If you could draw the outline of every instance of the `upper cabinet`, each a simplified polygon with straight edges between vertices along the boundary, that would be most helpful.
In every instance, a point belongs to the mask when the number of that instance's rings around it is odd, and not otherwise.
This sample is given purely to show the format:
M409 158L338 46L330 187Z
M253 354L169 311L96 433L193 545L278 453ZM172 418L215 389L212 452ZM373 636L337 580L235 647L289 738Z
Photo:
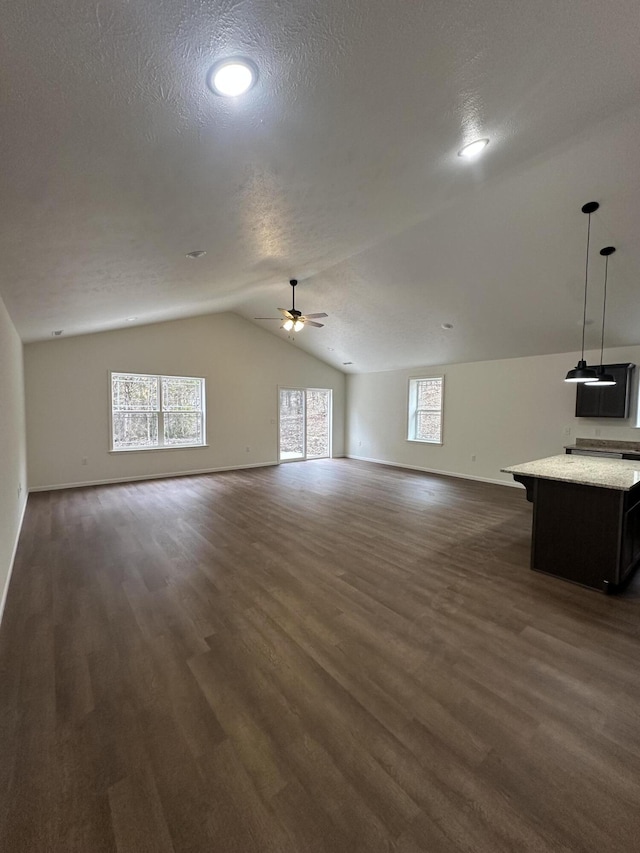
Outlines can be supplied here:
M616 385L601 387L582 384L577 385L575 417L608 418L627 418L629 414L631 379L635 365L630 363L604 365L605 372L612 374L616 381ZM589 366L597 369L596 365Z

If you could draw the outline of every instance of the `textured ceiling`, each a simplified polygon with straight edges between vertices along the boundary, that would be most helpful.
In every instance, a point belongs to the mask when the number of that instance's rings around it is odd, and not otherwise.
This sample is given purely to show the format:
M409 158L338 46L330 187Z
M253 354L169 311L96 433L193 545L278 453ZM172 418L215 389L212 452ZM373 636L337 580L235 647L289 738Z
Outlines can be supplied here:
M586 218L579 207L594 198L603 206L593 219L592 345L596 343L602 270L597 249L609 242L619 247L610 264L609 344L640 343L640 249L639 88L640 8L636 0L557 2L534 0L408 2L404 0L149 0L69 1L27 4L2 0L1 52L0 293L24 341L48 338L54 329L76 334L121 327L131 315L141 323L230 309L250 319L290 306L289 277L299 277L298 308L329 313L324 329L304 329L293 342L336 366L352 360L355 372L579 349ZM240 100L213 96L205 85L206 71L218 57L247 54L260 68L259 84ZM462 144L479 136L492 138L484 157L473 164L455 156ZM287 338L276 321L257 324ZM187 260L186 252L205 248L202 260Z

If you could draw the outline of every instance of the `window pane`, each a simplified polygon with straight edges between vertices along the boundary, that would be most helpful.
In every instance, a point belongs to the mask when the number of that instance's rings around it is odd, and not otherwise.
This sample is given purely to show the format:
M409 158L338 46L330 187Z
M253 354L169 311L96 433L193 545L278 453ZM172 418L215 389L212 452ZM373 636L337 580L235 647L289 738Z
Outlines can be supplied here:
M162 393L163 411L168 412L198 412L202 410L202 399L201 388L202 380L195 378L182 378L164 377L162 381Z
M159 407L157 378L127 374L112 374L112 389L113 411L158 411Z
M431 379L429 380L421 380L418 382L417 395L417 409L441 409L442 383L440 379Z
M305 451L304 442L304 391L296 389L280 389L280 458L303 456Z
M152 447L158 445L158 415L154 413L113 413L113 449L119 449L137 447Z
M164 442L165 446L177 446L185 444L203 444L202 431L202 416L198 413L166 413L164 416Z
M441 438L441 415L438 413L429 413L419 412L417 415L416 434L415 438L418 440L440 442Z
M326 390L319 390L309 389L307 393L307 456L312 458L329 457L329 424L330 392Z

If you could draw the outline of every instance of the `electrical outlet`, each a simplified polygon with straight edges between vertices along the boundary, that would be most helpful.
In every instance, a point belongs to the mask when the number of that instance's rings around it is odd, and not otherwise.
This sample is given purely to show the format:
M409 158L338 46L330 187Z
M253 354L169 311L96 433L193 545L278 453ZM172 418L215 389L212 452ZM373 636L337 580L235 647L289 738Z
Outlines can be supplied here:
M471 457L471 461L474 462L476 461L476 456L474 453Z
M601 435L601 430L600 428L596 428L595 431L595 437L600 437Z
M250 451L250 446L245 446L247 447L245 449L248 454Z

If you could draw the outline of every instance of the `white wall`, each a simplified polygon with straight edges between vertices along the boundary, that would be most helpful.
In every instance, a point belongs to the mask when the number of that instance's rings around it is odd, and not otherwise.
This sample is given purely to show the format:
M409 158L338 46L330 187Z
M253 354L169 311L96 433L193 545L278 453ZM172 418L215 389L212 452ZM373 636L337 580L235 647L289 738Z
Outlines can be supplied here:
M2 615L11 570L27 496L25 416L22 343L0 298L0 407L0 620Z
M25 364L29 487L35 489L271 463L277 461L277 385L333 388L333 452L336 457L344 454L345 375L233 313L226 313L89 335L58 339L25 345ZM108 371L202 376L206 378L208 447L199 448L109 453L109 410Z
M577 357L573 353L483 362L458 364L349 376L347 387L347 454L352 457L512 484L512 478L498 471L502 467L564 452L563 446L574 442L576 437L596 437L640 441L640 429L635 428L635 392L632 401L633 416L623 421L574 418L576 387L563 382L566 371L575 365ZM409 376L445 375L444 442L441 447L407 441L407 405ZM605 363L631 362L640 365L640 346L606 350ZM599 352L586 354L592 364L599 361Z

